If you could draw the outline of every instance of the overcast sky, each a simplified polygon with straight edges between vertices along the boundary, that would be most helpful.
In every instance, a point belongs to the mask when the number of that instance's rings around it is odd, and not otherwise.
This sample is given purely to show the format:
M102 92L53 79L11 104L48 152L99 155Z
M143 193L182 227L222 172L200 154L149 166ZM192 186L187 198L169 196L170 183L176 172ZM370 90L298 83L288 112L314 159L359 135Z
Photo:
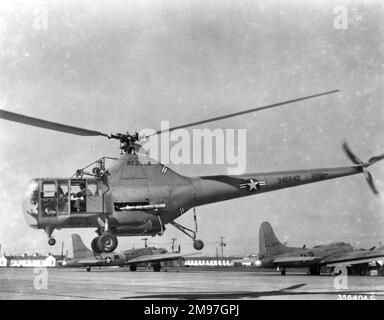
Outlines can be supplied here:
M384 49L384 4L380 1L198 1L92 1L0 1L0 108L54 121L106 132L121 132L160 127L160 120L166 120L175 125L334 89L341 89L340 93L258 113L205 125L201 128L247 128L247 173L351 165L341 149L342 139L347 139L354 152L365 160L384 151L383 65ZM215 254L220 235L228 242L224 254L240 255L258 253L258 230L262 221L270 221L280 239L292 246L313 245L335 241L346 241L357 247L369 247L384 241L384 162L370 168L382 196L373 196L362 175L358 175L216 204L198 208L199 238L205 241L204 254ZM68 177L77 169L103 156L119 156L118 143L102 138L86 138L63 134L0 120L0 243L7 252L52 252L44 232L30 229L25 223L21 208L22 190L31 177ZM151 238L149 244L169 248L173 237L177 238L184 252L193 251L191 240L168 225L165 236ZM190 176L227 173L227 166L169 165L178 172ZM342 30L334 28L334 7L341 4L348 9L348 29ZM63 240L66 249L70 248L70 234L75 230L61 230L54 233L58 243L53 251L58 254ZM142 237L120 238L119 249L143 246ZM93 229L77 229L88 245L95 235ZM35 20L45 9L47 13L47 28L38 28ZM188 226L193 226L192 212L188 212L177 221Z

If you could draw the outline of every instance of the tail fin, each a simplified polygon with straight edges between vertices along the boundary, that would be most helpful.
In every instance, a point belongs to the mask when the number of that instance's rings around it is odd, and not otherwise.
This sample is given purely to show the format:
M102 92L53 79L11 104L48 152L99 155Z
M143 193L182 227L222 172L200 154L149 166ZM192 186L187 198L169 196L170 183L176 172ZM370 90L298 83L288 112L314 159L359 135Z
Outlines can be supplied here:
M259 234L259 254L265 257L272 256L289 252L294 250L297 248L292 248L284 246L277 238L271 226L268 222L263 222L260 227Z
M92 251L85 246L81 238L78 234L72 234L72 238L73 254L75 259L79 259L94 256L93 251Z

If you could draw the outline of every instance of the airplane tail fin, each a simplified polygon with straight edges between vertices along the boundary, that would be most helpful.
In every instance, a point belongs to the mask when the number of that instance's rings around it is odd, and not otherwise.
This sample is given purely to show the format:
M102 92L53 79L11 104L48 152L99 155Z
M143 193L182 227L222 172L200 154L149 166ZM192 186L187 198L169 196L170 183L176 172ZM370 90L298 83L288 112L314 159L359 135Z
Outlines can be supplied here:
M271 226L268 222L263 222L260 227L259 234L259 254L265 257L272 256L289 252L295 249L283 245L277 238Z
M78 234L72 234L72 238L73 254L75 259L79 259L89 257L94 255L92 251L85 246L81 238Z

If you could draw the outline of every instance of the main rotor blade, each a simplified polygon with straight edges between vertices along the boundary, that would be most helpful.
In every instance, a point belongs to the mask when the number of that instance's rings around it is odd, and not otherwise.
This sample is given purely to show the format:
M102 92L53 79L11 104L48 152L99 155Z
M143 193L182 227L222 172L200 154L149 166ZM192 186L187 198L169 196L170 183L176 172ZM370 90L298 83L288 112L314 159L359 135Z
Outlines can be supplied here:
M333 90L331 91L325 92L296 99L286 101L273 104L260 107L253 108L238 112L229 114L208 119L204 120L181 125L164 130L159 130L154 133L147 135L147 137L167 132L170 132L178 129L185 128L198 125L216 121L229 118L238 116L253 112L255 112L288 104L317 97L321 96L335 93L341 90Z
M0 108L0 118L11 121L33 126L42 128L52 130L83 136L104 136L109 137L109 135L101 132L85 129L53 122L31 117L16 113L8 111L2 110Z

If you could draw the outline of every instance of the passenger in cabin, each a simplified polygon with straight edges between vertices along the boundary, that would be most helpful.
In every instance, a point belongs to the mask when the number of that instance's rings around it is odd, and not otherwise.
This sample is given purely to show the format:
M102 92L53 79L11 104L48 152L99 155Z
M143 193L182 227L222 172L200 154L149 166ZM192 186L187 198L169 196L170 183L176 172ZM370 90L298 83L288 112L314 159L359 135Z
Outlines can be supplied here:
M80 191L76 193L74 193L70 194L77 198L75 202L74 206L77 212L83 211L84 213L86 210L86 197L89 196L93 196L92 192L87 188L85 182L81 182L80 185Z
M63 190L61 186L59 184L57 194L59 198L66 196L65 195Z
M57 195L58 201L58 211L62 212L66 210L65 209L67 204L67 197L68 193L65 193L61 186L59 184L58 187Z

